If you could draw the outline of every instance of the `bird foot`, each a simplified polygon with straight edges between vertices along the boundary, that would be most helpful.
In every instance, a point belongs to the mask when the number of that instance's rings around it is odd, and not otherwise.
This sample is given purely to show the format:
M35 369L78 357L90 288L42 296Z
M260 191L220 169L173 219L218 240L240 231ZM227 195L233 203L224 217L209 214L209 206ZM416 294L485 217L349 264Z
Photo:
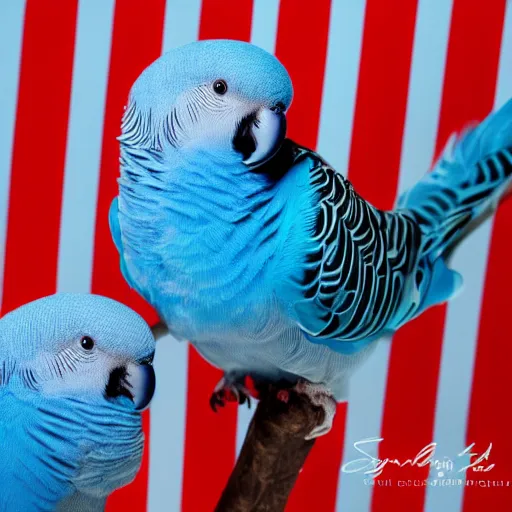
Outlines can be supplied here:
M324 413L324 419L322 423L314 428L306 437L305 439L310 440L327 434L331 429L333 424L333 420L336 412L337 404L330 389L325 386L326 385L312 383L301 379L292 389L299 394L305 395L308 397L312 404L323 409Z
M247 376L243 383L232 380L225 376L224 376L215 387L210 399L210 406L214 412L217 412L217 407L224 407L227 402L237 402L241 405L247 402L249 408L251 408L251 391L247 386L246 388Z

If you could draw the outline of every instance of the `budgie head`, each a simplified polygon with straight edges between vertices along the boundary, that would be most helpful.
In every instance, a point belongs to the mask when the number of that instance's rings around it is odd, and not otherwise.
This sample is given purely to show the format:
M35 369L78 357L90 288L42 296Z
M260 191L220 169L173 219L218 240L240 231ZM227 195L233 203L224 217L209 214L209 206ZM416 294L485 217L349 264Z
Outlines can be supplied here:
M154 390L154 379L151 364L155 346L154 338L146 322L137 314L126 306L105 297L83 294L57 294L27 304L10 313L0 320L0 361L7 362L5 376L0 365L0 382L36 390L46 396L75 396L85 398L89 401L120 403L120 399L128 407L140 410L148 405Z
M173 153L173 157L186 159L191 154L203 154L208 158L225 164L242 163L253 168L261 165L275 154L284 138L286 129L285 112L292 101L292 84L287 71L276 58L262 49L245 42L226 40L210 40L192 43L172 50L158 59L143 72L132 87L128 107L123 118L121 143L141 148Z
M155 344L150 328L140 316L124 305L101 296L80 294L57 294L27 304L0 319L0 400L2 407L0 434L9 463L0 470L0 477L10 482L13 494L24 489L32 489L38 500L47 499L49 505L68 497L84 494L96 498L104 498L112 491L133 479L140 464L143 445L140 411L148 405L153 395L155 384L152 362ZM33 468L27 475L26 466Z

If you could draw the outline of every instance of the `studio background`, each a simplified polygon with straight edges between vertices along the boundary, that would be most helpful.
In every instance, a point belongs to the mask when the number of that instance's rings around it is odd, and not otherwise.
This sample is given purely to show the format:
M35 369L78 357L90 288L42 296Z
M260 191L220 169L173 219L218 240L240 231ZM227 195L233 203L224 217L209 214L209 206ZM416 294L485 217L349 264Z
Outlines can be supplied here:
M173 0L1 0L0 7L0 301L2 314L39 297L58 292L94 292L125 302L154 323L156 316L123 281L108 226L108 208L117 191L120 121L130 86L140 72L164 51L195 39L228 38L250 41L277 55L291 74L296 94L288 117L290 138L319 151L333 167L346 174L361 195L380 208L393 208L396 197L428 170L451 134L470 121L479 120L512 96L512 3L499 0ZM452 263L465 277L464 292L448 306L435 307L404 328L390 342L382 342L351 383L349 403L339 405L333 432L318 440L294 489L287 511L346 512L399 510L439 512L512 511L512 452L510 402L512 363L510 320L512 200L501 207L495 219L485 223L461 246ZM147 442L142 469L133 484L115 493L108 501L108 511L212 511L230 472L250 419L250 410L229 406L216 415L209 409L208 398L221 373L207 364L190 347L166 338L158 344L156 363L158 389L151 410L143 415ZM341 464L360 457L352 443L370 437L384 437L374 455L403 461L414 456L431 441L437 442L436 459L454 459L470 443L479 454L493 444L488 462L496 466L484 475L470 470L450 477L462 479L462 485L413 485L415 481L440 477L434 468L386 468L377 485L365 485L362 475L341 472ZM503 482L503 487L464 486L464 479ZM398 480L414 482L399 487Z

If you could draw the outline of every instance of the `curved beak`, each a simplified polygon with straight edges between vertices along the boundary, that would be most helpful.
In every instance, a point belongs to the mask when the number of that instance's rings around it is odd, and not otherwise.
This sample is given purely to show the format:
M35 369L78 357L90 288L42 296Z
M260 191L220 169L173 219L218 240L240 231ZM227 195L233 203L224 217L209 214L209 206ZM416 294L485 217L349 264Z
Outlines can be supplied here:
M249 167L256 167L263 164L271 158L277 151L280 147L285 137L286 131L286 118L284 113L284 109L280 106L276 106L271 108L263 108L257 114L251 128L250 133L254 142L254 151L242 161Z
M143 411L148 407L153 397L156 383L155 373L151 363L146 363L138 364L130 363L127 367L125 380L131 394L133 402L137 411Z

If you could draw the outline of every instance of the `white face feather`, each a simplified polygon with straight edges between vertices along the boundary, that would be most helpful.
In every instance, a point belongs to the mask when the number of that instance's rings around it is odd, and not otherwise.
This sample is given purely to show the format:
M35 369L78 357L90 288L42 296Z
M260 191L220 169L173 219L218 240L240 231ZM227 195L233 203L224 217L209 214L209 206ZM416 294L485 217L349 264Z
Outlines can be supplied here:
M191 88L177 96L173 104L149 108L141 105L133 97L125 112L122 124L122 134L119 138L121 144L140 149L148 149L163 153L176 152L186 155L197 153L205 154L212 159L219 159L228 164L243 163L253 168L268 160L279 148L285 136L286 123L284 113L285 107L282 102L270 105L260 102L250 101L235 91L231 91L228 82L218 79ZM215 90L215 86L220 80L226 85L226 90L221 95Z
M125 358L118 357L108 354L101 346L101 340L94 340L94 346L90 350L83 349L82 336L78 336L65 344L63 348L56 353L48 352L42 352L34 361L26 362L24 366L32 370L40 392L46 395L78 395L86 393L97 398L103 398L112 371L118 367L125 367L130 362Z
M175 124L178 144L185 149L202 149L211 148L216 150L223 149L232 150L232 141L238 125L243 118L261 106L247 102L228 90L225 94L220 95L215 92L212 84L206 84L193 89L179 96L174 107L175 115L181 127Z

